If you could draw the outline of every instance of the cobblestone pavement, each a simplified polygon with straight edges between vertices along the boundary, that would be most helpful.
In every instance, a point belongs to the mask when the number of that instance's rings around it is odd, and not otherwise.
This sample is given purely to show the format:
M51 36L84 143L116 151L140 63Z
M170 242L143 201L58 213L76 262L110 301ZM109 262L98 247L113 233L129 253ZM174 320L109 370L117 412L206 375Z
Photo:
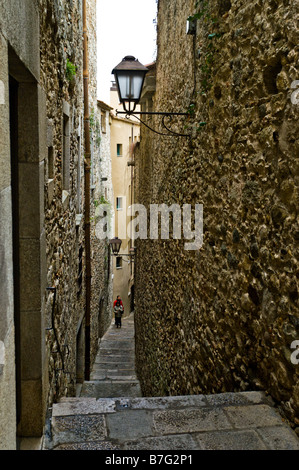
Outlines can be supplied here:
M123 327L117 330L113 324L102 340L92 372L92 380L83 386L80 397L63 399L53 406L51 447L55 450L126 450L136 451L147 450L151 451L162 450L170 451L203 450L299 450L299 440L296 434L283 420L274 407L270 399L260 392L227 393L223 394L169 397L142 397L138 381L135 374L134 347L134 317L130 316L123 320Z

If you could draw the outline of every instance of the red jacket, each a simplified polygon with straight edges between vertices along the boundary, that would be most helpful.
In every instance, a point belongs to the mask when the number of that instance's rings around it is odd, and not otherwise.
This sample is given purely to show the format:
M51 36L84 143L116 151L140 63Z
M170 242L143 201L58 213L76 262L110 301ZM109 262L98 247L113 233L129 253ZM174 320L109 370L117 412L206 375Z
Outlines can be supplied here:
M120 300L120 304L123 308L123 312L124 310L124 308L122 300ZM117 300L115 300L113 305L113 309L114 308L117 302Z

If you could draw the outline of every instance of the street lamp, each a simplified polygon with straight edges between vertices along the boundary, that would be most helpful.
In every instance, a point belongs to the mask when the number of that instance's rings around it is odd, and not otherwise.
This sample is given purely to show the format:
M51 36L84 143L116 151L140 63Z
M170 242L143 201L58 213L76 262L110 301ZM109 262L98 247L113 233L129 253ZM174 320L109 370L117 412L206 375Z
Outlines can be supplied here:
M113 255L118 257L128 256L133 260L135 252L135 248L131 248L129 251L131 252L127 254L123 253L119 254L120 249L122 242L117 236L109 241L110 247Z
M189 134L181 134L172 130L166 125L165 120L174 116L186 116L190 117L191 113L189 112L135 112L136 107L140 100L145 77L149 69L143 65L133 56L127 56L111 71L114 75L119 97L119 101L123 104L124 111L116 111L117 114L124 114L128 116L134 115L141 123L154 132L161 135L166 135L190 137L192 136ZM137 115L158 115L162 116L162 124L168 132L167 134L159 132L153 129L147 124L142 121Z
M118 91L120 101L122 104L127 114L132 114L136 108L136 106L140 100L142 90L146 73L148 72L148 68L144 67L134 56L126 56L120 64L119 64L113 69L112 74L114 74Z
M121 240L116 237L109 241L110 247L114 256L117 256L119 252L122 242Z

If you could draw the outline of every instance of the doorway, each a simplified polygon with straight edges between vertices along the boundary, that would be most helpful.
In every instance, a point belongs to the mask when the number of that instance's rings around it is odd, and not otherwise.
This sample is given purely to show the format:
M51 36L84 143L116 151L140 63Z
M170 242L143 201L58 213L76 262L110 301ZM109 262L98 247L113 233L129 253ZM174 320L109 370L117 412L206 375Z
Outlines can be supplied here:
M14 288L14 311L15 333L15 348L16 386L16 408L17 426L19 426L21 414L21 353L20 330L20 264L19 241L19 190L18 167L18 83L11 75L9 78L10 132L11 166L12 203L13 238L13 266Z
M12 48L9 47L8 61L9 65L9 84L11 167L13 239L13 254L15 345L16 387L17 431L18 437L42 437L46 410L46 387L47 375L45 356L45 327L44 323L46 280L46 248L44 224L44 162L46 146L41 145L45 142L42 135L43 123L46 119L45 98L36 80L22 62Z

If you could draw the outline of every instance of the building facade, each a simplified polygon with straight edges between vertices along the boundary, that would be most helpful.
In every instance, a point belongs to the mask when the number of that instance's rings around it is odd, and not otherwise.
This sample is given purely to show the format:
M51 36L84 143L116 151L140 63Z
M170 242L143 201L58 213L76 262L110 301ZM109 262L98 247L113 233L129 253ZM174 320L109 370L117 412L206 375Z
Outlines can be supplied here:
M112 173L114 197L114 212L115 216L114 229L114 235L122 240L121 248L118 257L113 257L113 294L114 300L119 294L123 302L125 314L130 313L134 308L134 262L130 256L121 256L122 254L129 255L131 250L134 246L134 235L130 229L130 223L134 215L131 210L134 200L134 181L135 149L140 137L140 125L135 118L128 119L116 114L116 110L122 111L123 107L119 103L117 90L115 86L111 86L110 101L113 110L111 113L111 145Z
M111 127L110 106L101 101L97 100L96 105L95 121L92 124L93 133L92 156L92 209L93 214L92 219L92 246L93 258L92 297L92 305L93 311L98 311L98 324L94 324L94 344L96 344L96 338L101 338L110 325L112 317L113 289L113 269L109 241L112 237L114 216L113 199L112 170L112 166L110 149ZM104 233L100 233L103 224L100 222L104 219L107 219L107 227L104 227Z

